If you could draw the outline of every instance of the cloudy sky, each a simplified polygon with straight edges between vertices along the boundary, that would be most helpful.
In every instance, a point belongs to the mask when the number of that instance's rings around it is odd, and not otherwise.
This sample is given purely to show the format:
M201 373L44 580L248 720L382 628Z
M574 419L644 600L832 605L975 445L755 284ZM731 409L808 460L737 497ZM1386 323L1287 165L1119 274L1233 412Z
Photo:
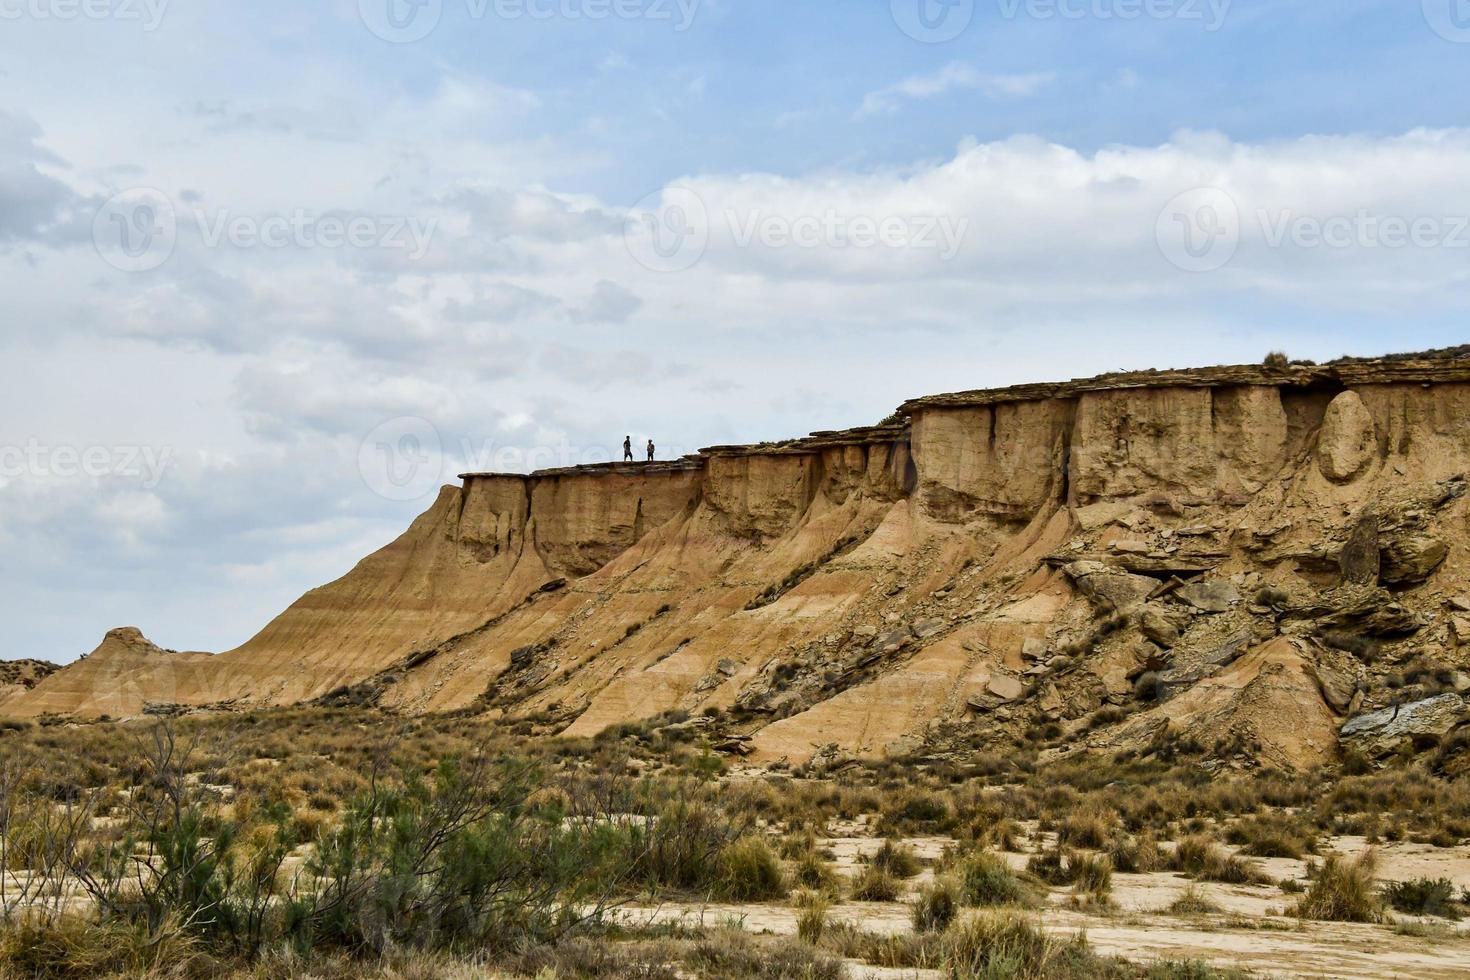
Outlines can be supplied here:
M305 589L333 578L392 537L462 468L517 470L605 458L626 434L657 439L662 455L877 421L907 396L1115 370L1257 360L1271 348L1317 359L1461 343L1470 296L1470 6L1459 0L597 0L263 0L0 0L0 442L0 656L69 660L93 647L108 627L135 624L166 647L217 650L237 645Z

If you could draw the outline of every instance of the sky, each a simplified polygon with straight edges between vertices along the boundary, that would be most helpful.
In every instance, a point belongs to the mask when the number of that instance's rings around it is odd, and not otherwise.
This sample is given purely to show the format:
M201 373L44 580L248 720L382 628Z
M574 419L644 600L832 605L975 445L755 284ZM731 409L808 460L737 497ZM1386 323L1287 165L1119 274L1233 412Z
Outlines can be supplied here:
M0 659L74 660L114 627L133 624L166 648L219 651L239 645L305 590L337 577L398 534L458 472L592 463L652 437L663 456L879 421L910 396L1140 368L1254 362L1273 349L1309 359L1421 349L1470 341L1470 0L256 0L0 0L0 473Z

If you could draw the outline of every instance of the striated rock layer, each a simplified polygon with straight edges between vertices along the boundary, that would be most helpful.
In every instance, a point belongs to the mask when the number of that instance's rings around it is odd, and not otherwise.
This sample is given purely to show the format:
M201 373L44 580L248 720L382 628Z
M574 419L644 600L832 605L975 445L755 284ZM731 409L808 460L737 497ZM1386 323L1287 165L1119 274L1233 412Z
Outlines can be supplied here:
M114 631L92 655L0 700L3 714L122 715L192 706L353 702L415 712L476 708L491 718L537 716L576 736L673 710L709 714L725 748L763 760L824 760L1004 737L1043 722L1083 736L1100 707L1121 705L1133 714L1092 739L1101 745L1146 744L1162 738L1220 738L1222 750L1293 769L1328 761L1338 751L1336 730L1347 715L1388 705L1384 671L1428 658L1442 686L1470 656L1470 589L1463 474L1470 472L1470 358L1459 350L1372 360L1141 373L921 398L903 405L895 423L758 446L715 447L673 463L595 466L522 475L467 474L396 540L337 581L306 594L241 648L212 656L160 652L134 631Z

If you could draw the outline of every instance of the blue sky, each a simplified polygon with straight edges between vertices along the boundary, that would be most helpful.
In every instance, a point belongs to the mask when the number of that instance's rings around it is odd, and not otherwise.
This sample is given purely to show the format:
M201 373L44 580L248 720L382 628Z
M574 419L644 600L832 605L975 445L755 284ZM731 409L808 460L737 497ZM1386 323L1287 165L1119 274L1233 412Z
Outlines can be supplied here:
M1254 360L1271 348L1317 358L1461 343L1470 282L1470 4L1460 0L902 0L421 0L196 4L158 0L0 0L0 361L10 367L0 402L0 656L72 660L115 625L136 625L167 647L218 650L238 644L291 600L392 538L460 468L516 469L601 458L628 433L673 452L871 422L916 394L1136 368ZM430 449L409 484L386 482L374 453L410 435ZM361 238L331 245L355 221Z

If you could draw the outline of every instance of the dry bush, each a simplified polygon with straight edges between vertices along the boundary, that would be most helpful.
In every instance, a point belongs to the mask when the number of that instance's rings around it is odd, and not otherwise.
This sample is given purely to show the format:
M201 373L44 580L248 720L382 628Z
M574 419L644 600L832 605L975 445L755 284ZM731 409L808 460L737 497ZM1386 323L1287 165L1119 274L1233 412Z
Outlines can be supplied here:
M1116 964L1104 960L1091 951L1085 938L1080 935L1069 941L1049 938L1031 918L1013 912L997 911L982 913L953 924L944 934L943 947L946 975L955 980L978 980L1003 977L1019 980L1063 980L1098 977L1119 976L1122 972Z
M850 892L851 898L857 901L878 902L894 902L901 895L903 887L899 879L876 865L869 865L853 881Z
M1222 906L1207 897L1197 884L1191 882L1182 893L1163 910L1168 914L1177 915L1196 915L1217 914L1223 912Z
M1178 842L1171 864L1175 870L1191 876L1199 880L1235 884L1265 883L1266 878L1256 867L1236 856L1230 854L1213 839L1203 834L1196 834L1185 838Z
M915 931L922 933L943 931L955 919L963 900L962 888L955 879L942 875L920 888L912 907L911 917Z
M1317 871L1307 892L1291 910L1291 914L1304 919L1351 922L1378 922L1383 920L1383 905L1373 888L1373 878L1377 862L1376 853L1370 849L1353 859L1346 859L1334 854L1328 856Z

